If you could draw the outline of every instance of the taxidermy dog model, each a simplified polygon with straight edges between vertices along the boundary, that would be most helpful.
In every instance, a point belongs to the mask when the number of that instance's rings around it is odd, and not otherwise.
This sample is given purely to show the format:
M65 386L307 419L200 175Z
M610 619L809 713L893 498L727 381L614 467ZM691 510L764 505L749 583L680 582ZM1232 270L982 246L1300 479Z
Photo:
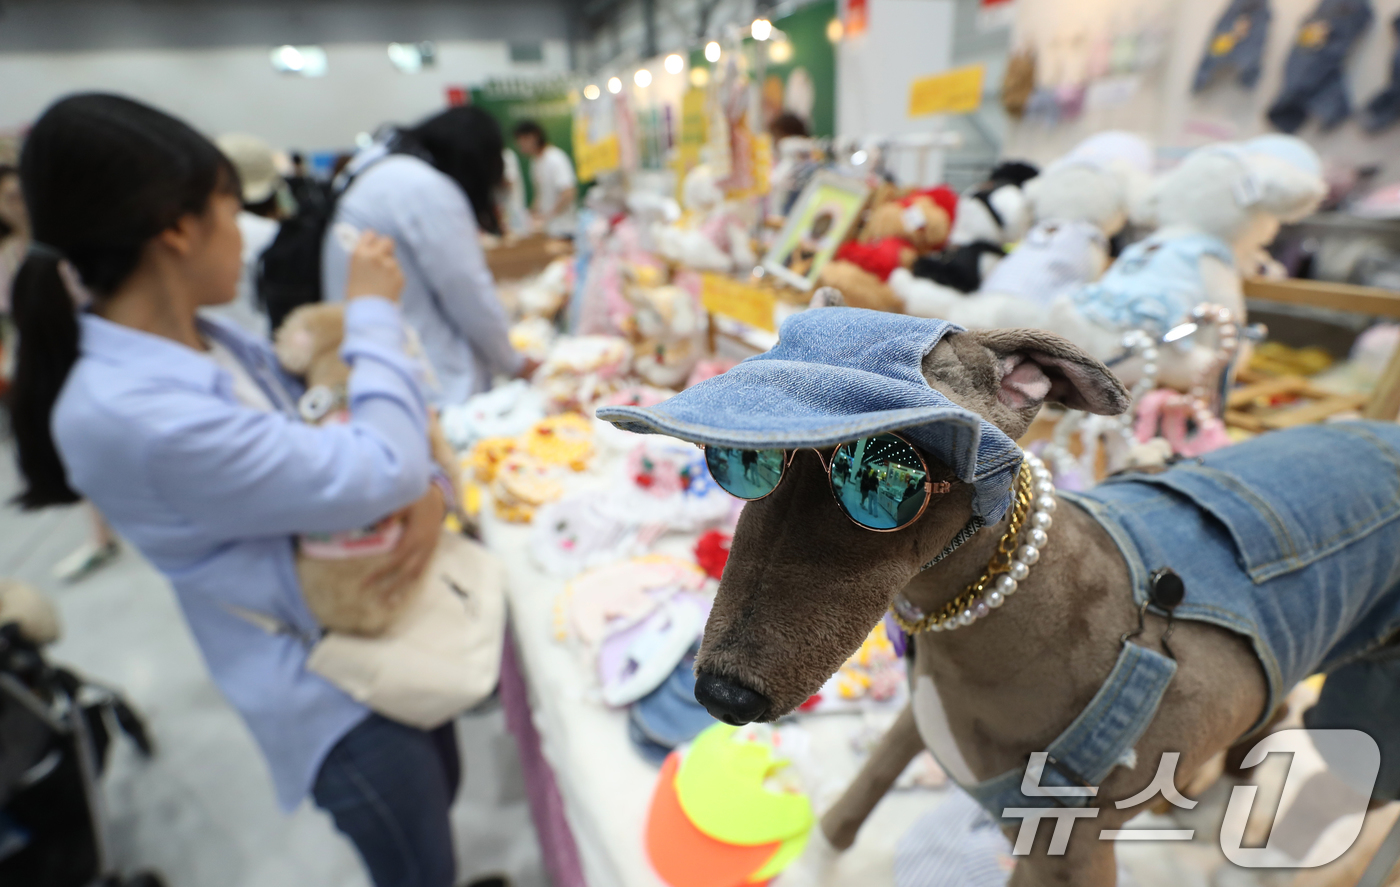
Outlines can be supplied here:
M1041 822L1032 851L1018 862L1010 884L1112 887L1116 878L1114 844L1098 832L1118 828L1160 796L1149 788L1165 753L1178 753L1175 784L1183 787L1207 761L1262 724L1295 680L1383 646L1400 634L1400 427L1362 422L1276 433L1159 474L1106 483L1085 496L1059 495L1015 446L1045 401L1102 414L1120 414L1130 405L1124 387L1103 365L1063 338L1037 330L963 331L947 323L837 307L799 313L783 325L778 347L653 408L609 408L598 415L630 430L666 433L712 447L782 449L792 454L775 486L743 510L697 662L697 697L714 716L732 724L773 720L796 709L836 671L890 608L916 626L911 702L821 826L832 846L845 849L872 808L919 749L928 746L949 774L999 818L1006 807L1097 807L1094 820L1074 828L1063 855L1048 853L1053 828ZM928 504L907 526L873 533L837 509L834 446L895 429L918 449L927 466ZM1020 793L1030 754L1049 751L1040 786L1099 786L1093 798L1026 797ZM1021 820L1001 818L1014 837Z
M351 533L300 538L297 569L304 599L319 623L328 630L370 636L383 632L412 601L422 582L380 585L366 582L383 568L399 536L402 519L391 515L373 527ZM344 331L343 305L323 303L300 307L290 314L276 332L275 352L286 371L303 379L308 389L298 406L304 420L313 423L333 422L346 415L345 394L351 368L339 357ZM452 479L456 477L453 453L434 415L428 417L433 457Z

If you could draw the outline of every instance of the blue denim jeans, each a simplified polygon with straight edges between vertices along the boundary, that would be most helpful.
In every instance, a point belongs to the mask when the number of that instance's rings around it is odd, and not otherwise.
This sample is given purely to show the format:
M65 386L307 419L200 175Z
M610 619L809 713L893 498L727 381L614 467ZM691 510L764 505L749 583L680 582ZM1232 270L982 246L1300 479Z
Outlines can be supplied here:
M451 722L429 733L371 714L337 743L322 764L313 788L314 802L332 816L335 826L353 842L376 887L452 887L455 879L455 864L448 812L460 782L460 766L454 726Z

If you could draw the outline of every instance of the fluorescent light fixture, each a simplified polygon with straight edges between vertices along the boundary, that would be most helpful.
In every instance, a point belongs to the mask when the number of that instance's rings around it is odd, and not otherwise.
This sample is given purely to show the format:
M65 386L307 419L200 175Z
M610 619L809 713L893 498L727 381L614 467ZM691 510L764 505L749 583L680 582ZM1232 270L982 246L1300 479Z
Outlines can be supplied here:
M599 87L595 84L589 84L583 89L583 94L586 99L591 101L599 98L601 93Z
M637 87L642 88L646 88L652 83L652 74L648 69L643 68L636 71L634 75L634 81Z
M282 73L296 74L307 77L317 77L324 76L327 70L327 54L320 46L301 46L283 45L271 51L271 63L274 69Z
M773 29L772 23L769 20L760 18L754 20L751 26L751 32L752 36L755 40L762 41L768 40L772 33Z
M608 91L613 94L621 93L622 85L621 79L615 76L608 80L607 85Z
M722 52L721 46L718 42L712 41L706 45L704 52L706 60L712 63L716 63L720 60Z
M681 73L684 67L684 60L681 55L674 53L667 56L664 62L665 71L673 75Z

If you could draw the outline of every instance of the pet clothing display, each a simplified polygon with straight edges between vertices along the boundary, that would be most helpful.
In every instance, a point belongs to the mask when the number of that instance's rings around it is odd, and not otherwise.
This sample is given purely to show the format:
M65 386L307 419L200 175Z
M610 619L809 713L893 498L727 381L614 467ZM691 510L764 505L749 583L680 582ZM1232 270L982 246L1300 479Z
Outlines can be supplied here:
M1269 0L1231 0L1208 38L1206 48L1195 75L1192 88L1194 92L1201 92L1226 73L1232 73L1244 88L1253 88L1258 82L1272 14Z
M1374 16L1369 0L1323 0L1301 25L1285 66L1283 87L1266 114L1275 127L1285 133L1297 132L1309 116L1314 117L1323 131L1333 129L1350 116L1352 109L1343 69L1348 53L1370 25Z
M1071 295L1072 303L1086 318L1108 328L1124 330L1143 329L1159 337L1182 320L1207 291L1200 272L1200 260L1208 255L1230 267L1234 266L1234 255L1228 243L1206 234L1193 234L1179 237L1152 236L1127 248L1099 281Z
M1394 125L1400 118L1400 46L1397 46L1392 55L1389 74L1389 82L1364 107L1363 126L1369 133L1378 133ZM1400 39L1400 15L1391 22L1392 29Z

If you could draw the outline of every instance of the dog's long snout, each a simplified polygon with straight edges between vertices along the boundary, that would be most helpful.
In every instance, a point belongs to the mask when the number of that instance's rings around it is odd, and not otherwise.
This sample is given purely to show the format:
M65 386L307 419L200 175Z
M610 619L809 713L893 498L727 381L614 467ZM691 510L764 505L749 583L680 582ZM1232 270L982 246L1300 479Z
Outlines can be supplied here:
M755 721L764 715L770 707L770 700L763 695L722 677L702 672L698 677L695 688L695 698L713 717L730 725L739 726Z

